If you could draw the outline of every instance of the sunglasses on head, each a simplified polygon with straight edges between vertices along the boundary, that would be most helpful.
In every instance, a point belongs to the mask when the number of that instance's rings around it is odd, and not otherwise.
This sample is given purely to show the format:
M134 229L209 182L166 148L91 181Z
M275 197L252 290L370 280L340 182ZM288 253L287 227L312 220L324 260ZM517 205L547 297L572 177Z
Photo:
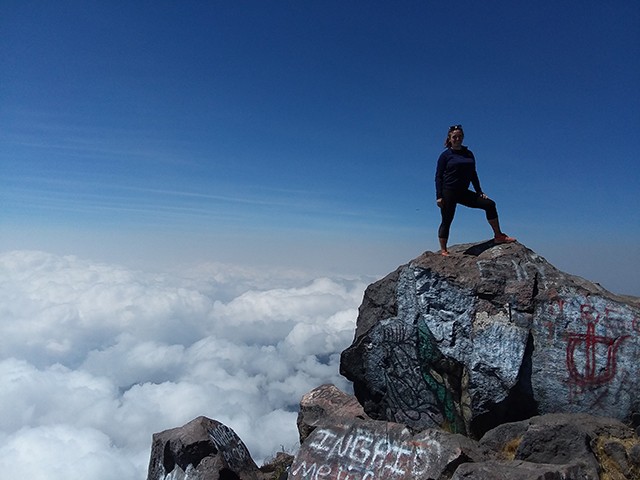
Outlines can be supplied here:
M449 127L449 132L456 130L462 130L462 125L453 125Z

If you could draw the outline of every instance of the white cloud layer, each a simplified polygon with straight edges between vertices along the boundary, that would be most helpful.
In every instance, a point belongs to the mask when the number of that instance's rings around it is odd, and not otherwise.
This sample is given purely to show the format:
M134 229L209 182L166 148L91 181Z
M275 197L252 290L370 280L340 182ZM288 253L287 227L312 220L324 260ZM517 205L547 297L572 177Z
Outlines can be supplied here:
M201 414L225 423L242 437L258 464L282 448L293 450L297 444L296 415L301 395L327 381L349 390L349 384L338 374L339 354L353 339L357 309L369 279L313 278L292 271L268 272L211 263L173 274L153 274L40 252L16 251L0 254L0 424L0 471L9 478L60 480L79 478L132 480L146 478L152 433L180 426Z

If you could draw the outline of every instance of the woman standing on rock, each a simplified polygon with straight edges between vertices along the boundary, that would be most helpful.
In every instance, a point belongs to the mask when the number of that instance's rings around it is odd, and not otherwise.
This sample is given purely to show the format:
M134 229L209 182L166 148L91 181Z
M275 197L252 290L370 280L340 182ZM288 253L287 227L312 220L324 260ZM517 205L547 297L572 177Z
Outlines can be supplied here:
M498 215L495 202L482 192L476 169L476 165L474 155L467 147L462 145L464 133L461 125L450 126L445 144L446 150L439 156L435 178L437 204L441 211L442 221L438 231L439 242L441 255L448 256L447 244L449 236L450 227L454 217L457 203L471 208L477 208L485 210L487 220L494 232L494 242L498 244L514 242L516 240L502 232L499 225ZM469 190L469 183L473 185L475 192Z

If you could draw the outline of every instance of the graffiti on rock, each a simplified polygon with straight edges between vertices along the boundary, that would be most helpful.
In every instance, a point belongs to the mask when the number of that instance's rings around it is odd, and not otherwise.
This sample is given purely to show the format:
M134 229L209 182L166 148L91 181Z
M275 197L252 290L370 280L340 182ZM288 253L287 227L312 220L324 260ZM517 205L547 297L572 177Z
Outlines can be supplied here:
M556 338L556 333L561 333L566 342L565 363L571 396L578 392L588 388L595 388L609 384L619 375L618 362L619 348L632 337L640 334L639 317L598 299L592 301L588 296L578 304L562 299L557 299L548 307L549 320L543 321L543 325L548 329L548 339ZM572 330L558 332L558 325L562 324L561 319L565 322ZM578 326L584 325L584 330Z
M225 425L220 425L208 430L208 434L215 446L222 454L226 462L231 468L240 469L251 459L250 453L245 445L235 432Z
M420 373L420 369L416 355L416 335L414 326L398 323L393 323L385 326L381 333L381 345L385 350L384 364L382 370L386 391L386 406L385 418L401 423L409 424L420 427L438 425L442 422L439 412L433 408L434 401Z
M587 326L587 334L567 333L566 363L570 384L580 387L586 387L592 385L600 385L608 383L615 377L617 365L616 360L617 351L621 343L629 337L629 335L622 335L615 338L596 334L595 328L600 319L601 315L590 306L583 304L580 308L582 318ZM578 369L576 358L578 351L582 361L582 369ZM606 310L605 314L610 313Z
M429 467L428 459L440 455L440 444L432 440L404 442L394 440L392 436L377 435L369 430L355 428L345 433L319 428L313 434L306 446L309 450L309 454L303 455L292 467L290 474L293 479L315 480L320 479L351 480L372 480L381 478L394 479L416 478L425 473Z
M455 401L450 389L445 383L444 374L439 374L433 370L433 365L434 367L443 356L438 349L434 336L424 321L420 321L418 325L418 351L422 375L429 389L434 395L437 400L438 405L445 418L446 425L441 425L456 433L465 433L464 422L460 413L460 409L459 402Z

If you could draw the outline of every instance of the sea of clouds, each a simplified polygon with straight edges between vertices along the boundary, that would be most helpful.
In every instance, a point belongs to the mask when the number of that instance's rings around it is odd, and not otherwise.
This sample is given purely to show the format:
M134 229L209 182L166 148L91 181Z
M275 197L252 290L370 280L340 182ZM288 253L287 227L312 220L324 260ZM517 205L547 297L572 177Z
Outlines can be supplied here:
M300 396L322 383L333 383L348 392L351 386L339 373L339 354L353 339L358 307L370 278L317 278L295 271L239 267L210 263L171 273L149 273L77 258L30 251L0 253L0 470L3 478L66 480L72 478L136 480L146 479L152 433L181 426L201 414L225 423L243 439L259 465L283 449L292 453L297 446L296 418Z

